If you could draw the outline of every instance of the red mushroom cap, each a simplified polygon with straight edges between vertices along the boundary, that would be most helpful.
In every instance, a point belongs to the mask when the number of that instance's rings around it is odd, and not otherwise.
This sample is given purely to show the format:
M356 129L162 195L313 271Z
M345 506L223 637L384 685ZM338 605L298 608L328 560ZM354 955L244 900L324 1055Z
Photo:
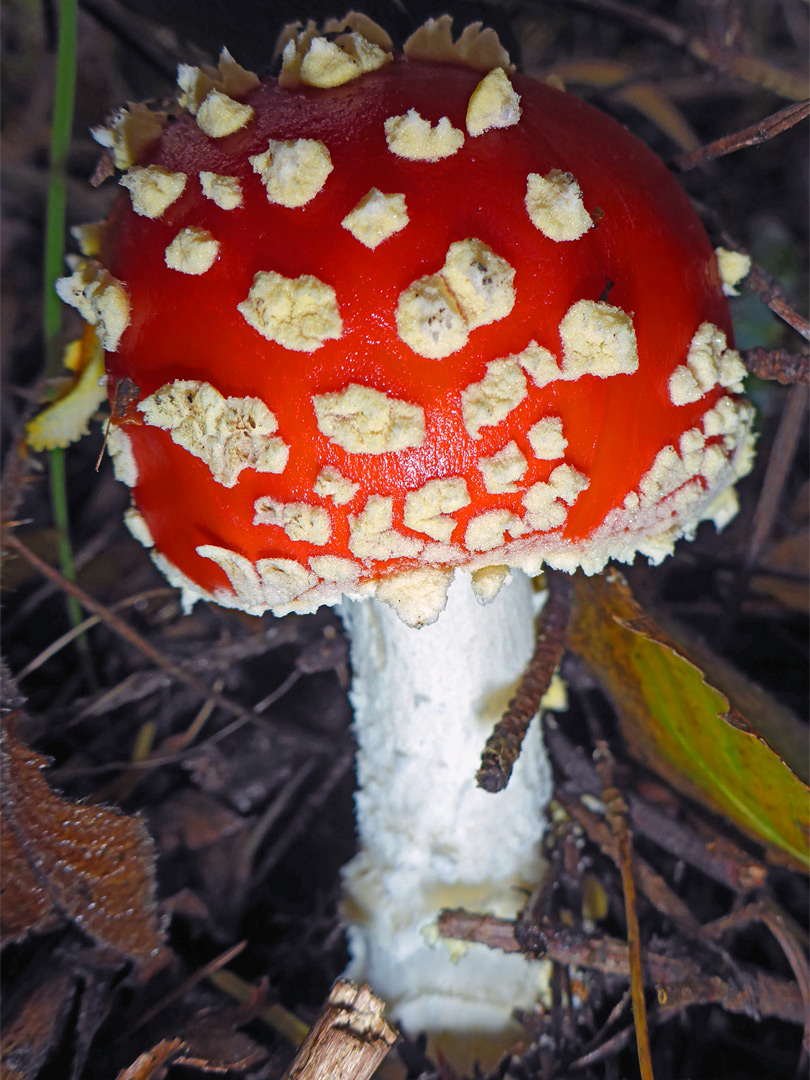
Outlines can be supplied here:
M471 570L483 598L509 567L600 570L610 557L630 562L638 550L657 562L704 517L723 524L734 511L730 484L750 467L750 408L739 396L744 367L729 346L730 318L711 244L684 193L655 155L613 120L566 93L510 71L502 54L489 55L474 32L448 51L449 23L393 56L369 23L335 42L308 31L287 45L281 79L256 80L224 54L219 74L182 69L185 111L169 122L127 115L105 136L121 164L138 154L101 239L98 262L82 263L59 291L100 329L112 391L125 379L140 390L133 405L114 416L109 438L119 474L132 486L132 528L190 597L203 595L254 612L308 611L339 596L376 592L414 623L435 618L454 567ZM417 580L431 598L414 611L410 585Z

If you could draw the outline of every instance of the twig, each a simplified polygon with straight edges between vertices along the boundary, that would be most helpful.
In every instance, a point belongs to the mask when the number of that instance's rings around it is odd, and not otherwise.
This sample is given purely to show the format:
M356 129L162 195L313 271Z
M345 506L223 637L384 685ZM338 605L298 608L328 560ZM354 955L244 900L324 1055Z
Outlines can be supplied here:
M541 927L524 927L510 920L453 909L441 911L438 921L439 936L480 943L507 952L522 952L537 958L546 958L560 964L591 968L611 977L630 979L630 961L628 945L618 939L588 935L560 924L545 924ZM801 990L792 982L754 970L743 971L733 986L718 977L705 975L695 961L687 957L670 957L644 949L643 954L644 971L659 993L659 1000L679 987L682 1000L678 1007L709 1002L718 1004L728 1011L743 1014L756 1019L765 1014L801 1026L806 1018Z
M570 1064L569 1069L580 1069L614 1057L630 1042L633 1036L633 1031L630 1027L626 1027L607 1040L601 1043L592 1050L583 1054Z
M534 652L516 693L503 717L496 725L485 746L476 778L478 786L491 793L502 791L507 785L527 731L559 665L566 643L565 633L570 612L571 598L570 582L566 575L549 573L547 577L549 595L542 613L540 628Z
M203 655L195 655L183 661L184 668L192 672L229 671L235 664L261 656L265 653L284 644L297 643L299 635L294 623L282 620L266 629L264 633L209 648ZM145 671L140 670L124 677L119 683L90 698L84 699L81 705L72 715L68 723L72 726L88 718L107 714L112 710L138 701L165 688L167 678L164 672L158 669Z
M143 761L109 761L96 766L70 768L64 767L54 771L60 780L71 779L80 776L98 775L106 772L124 770L134 776L138 772L149 771L166 765L187 762L191 753L197 753L224 740L241 728L245 722L251 722L273 738L279 736L282 743L289 739L293 746L300 745L294 735L277 729L273 724L257 714L246 709L245 714L193 746L188 746L221 697L220 691L215 688L209 694L196 718L187 729L178 736L170 736L165 742L171 744L175 738L179 741L182 749L165 754L162 748ZM266 704L270 699L277 700L286 690L289 680L285 680L262 704ZM325 755L329 752L327 740L317 740L312 743L312 751L316 753L318 745L323 744L320 753ZM313 737L308 735L304 747L308 746ZM335 749L335 744L331 744L331 754ZM215 687L221 682L218 678L215 683Z
M691 1006L715 1004L729 1012L742 1014L758 1021L764 1016L774 1017L801 1026L806 1022L805 1008L799 987L785 980L756 971L742 983L730 983L718 976L704 976L697 980L692 979L659 983L656 988L660 1013L683 1009Z
M4 633L10 638L15 635L23 640L26 636L22 628L29 618L33 617L41 605L58 591L59 585L47 579L38 587L34 589L4 621L3 626ZM113 535L120 528L120 524L114 517L110 517L74 555L74 565L78 575L95 558L109 547ZM9 456L13 457L19 452L16 446ZM15 523L9 522L7 528L11 529ZM7 474L9 465L5 469Z
M755 263L745 279L745 285L753 290L766 306L804 338L810 341L810 322L794 310L780 284Z
M168 1005L182 997L191 989L213 973L226 965L243 951L246 946L247 941L241 941L193 972L141 1015L131 1030L137 1030L147 1024L155 1017L165 1010Z
M318 788L310 794L304 803L297 811L293 820L285 831L281 833L263 859L254 876L255 881L264 881L275 866L297 837L301 834L315 814L322 808L331 793L351 768L354 762L354 751L349 751L337 759Z
M674 158L673 163L679 170L686 171L715 159L748 147L757 145L779 135L810 115L810 99L788 106L771 115L764 120L711 142Z
M326 1003L289 1067L282 1076L282 1080L321 1080L326 1077L336 1080L364 1080L372 1076L398 1038L398 1033L384 1018L384 1003L365 985L359 987L344 979L338 979L332 988Z
M255 825L250 830L242 847L241 858L246 879L256 853L271 830L287 811L293 800L297 798L299 791L317 768L317 761L308 757L301 766L285 783Z
M639 833L676 857L683 860L713 880L737 892L744 892L763 886L768 871L761 861L750 855L728 838L717 833L710 846L687 825L630 792L628 798L632 827ZM586 793L599 796L601 788L596 770L582 751L572 745L563 734L553 717L548 717L545 726L546 744L554 761L570 779L564 787L575 799Z
M285 695L297 682L301 677L301 671L295 667L281 683L257 703L254 707L255 714L262 714Z
M764 348L755 348L742 352L742 358L749 372L759 378L766 380L774 380L783 385L798 383L810 387L810 353L798 354L790 353L785 350L771 350Z
M649 863L634 852L633 857L633 873L639 888L655 907L673 922L683 934L693 937L700 933L700 924L690 909L670 887L664 879L652 869ZM598 845L601 851L618 865L620 857L616 841L606 821L588 809L566 791L558 789L554 796L568 815L582 827L592 842Z
M605 805L607 821L615 840L624 895L625 913L629 954L631 990L638 1057L642 1080L654 1080L644 988L641 939L637 913L635 881L633 874L632 836L628 824L628 807L620 791L615 785L613 759L605 742L600 742L595 753L596 767L603 785L603 801Z
M612 1009L607 1019L602 1025L600 1030L586 1044L582 1055L569 1065L569 1069L578 1068L582 1066L614 1055L615 1051L622 1048L631 1038L631 1028L625 1027L615 1035L605 1040L605 1034L621 1017L630 1001L630 994L627 990Z
M78 635L83 633L102 622L101 615L92 615L59 637L28 663L16 676L18 682L31 674L56 655ZM168 597L174 595L174 590L168 586L145 591L126 598L109 607L111 611L118 611L158 596Z
M806 340L810 340L810 321L794 309L781 284L752 259L751 268L741 283L750 289L775 314ZM695 203L702 216L710 224L724 247L750 257L742 244L724 227L715 210L703 203Z
M788 474L804 431L804 419L808 404L808 389L802 386L795 386L789 391L776 436L771 451L763 483L763 491L755 512L745 560L745 569L749 573L756 564L772 531L782 498Z
M810 1049L810 967L804 951L797 940L788 923L786 916L772 899L767 897L756 903L750 904L726 916L713 921L704 927L704 932L713 937L717 937L730 930L735 930L754 922L759 922L766 926L777 940L795 975L805 1006L805 1019L803 1043L805 1050Z
M154 1077L160 1075L173 1058L177 1058L180 1052L186 1049L186 1044L179 1038L164 1039L149 1050L141 1054L129 1067L122 1070L117 1074L116 1080L140 1080L144 1077Z
M735 623L748 587L751 575L761 556L771 535L782 501L787 478L805 428L805 419L810 393L806 387L797 383L789 391L775 439L769 456L761 491L753 517L743 562L727 605L723 622L720 628L720 641L726 641Z
M4 543L16 551L41 573L59 586L62 590L75 597L83 607L97 615L110 630L128 642L173 679L178 680L205 699L209 699L229 714L237 716L240 723L250 722L265 727L269 722L252 711L211 688L202 680L179 665L168 659L128 624L77 585L66 578L32 551L14 533L8 532ZM312 752L330 754L334 752L334 744L332 740L320 738L309 733L293 734L272 726L273 736L282 744L309 748Z
M627 3L622 0L572 0L579 6L597 12L617 17L627 24L634 25L720 71L774 92L794 101L800 101L807 97L807 79L805 74L782 69L760 58L741 55L714 42L709 45L680 26L648 11L644 6Z
M260 1005L256 1013L256 1018L262 1020L275 1032L298 1047L307 1035L308 1027L280 1003ZM208 980L221 991L238 1002L245 1004L255 1000L258 994L262 992L262 986L257 987L241 978L232 971L225 969L220 969L208 974Z

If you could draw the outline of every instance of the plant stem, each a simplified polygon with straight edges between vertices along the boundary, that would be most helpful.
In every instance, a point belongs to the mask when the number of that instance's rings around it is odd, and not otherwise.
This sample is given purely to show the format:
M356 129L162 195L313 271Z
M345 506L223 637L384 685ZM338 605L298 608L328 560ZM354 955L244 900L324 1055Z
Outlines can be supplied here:
M62 273L66 214L66 164L71 138L75 91L77 40L77 16L78 0L61 0L59 7L59 29L51 139L49 178L47 196L44 271L43 320L46 377L52 378L59 374L61 363L61 304L54 290L55 279ZM64 454L63 450L56 449L50 452L50 487L60 566L65 577L75 582L75 571L70 537ZM75 627L81 620L81 609L74 597L67 600L70 623ZM87 656L87 640L83 635L76 640L80 650Z

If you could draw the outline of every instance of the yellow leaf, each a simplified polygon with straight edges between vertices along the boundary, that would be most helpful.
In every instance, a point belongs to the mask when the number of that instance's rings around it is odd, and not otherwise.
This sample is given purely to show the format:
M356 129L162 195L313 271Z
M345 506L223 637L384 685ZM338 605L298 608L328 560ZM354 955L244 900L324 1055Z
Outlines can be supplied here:
M728 818L742 830L774 849L778 857L805 871L810 867L810 803L807 786L726 696L707 683L702 671L683 655L677 644L637 605L624 578L617 572L594 578L577 577L575 606L570 627L570 648L580 655L610 695L618 713L623 734L633 754L684 793Z
M66 447L88 433L90 419L107 396L104 380L104 353L92 327L88 327L83 338L69 343L65 351L65 364L70 370L79 371L68 391L26 425L26 442L35 451L49 450Z

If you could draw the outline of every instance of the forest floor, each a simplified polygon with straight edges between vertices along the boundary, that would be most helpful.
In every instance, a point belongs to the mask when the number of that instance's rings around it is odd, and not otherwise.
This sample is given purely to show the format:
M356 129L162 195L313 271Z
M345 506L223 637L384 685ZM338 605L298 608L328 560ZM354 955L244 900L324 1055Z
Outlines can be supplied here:
M3 1072L8 1078L94 1080L223 1074L254 1080L279 1077L348 960L341 914L340 869L355 852L348 649L336 614L256 618L202 603L189 614L122 523L128 495L101 454L104 416L59 458L65 470L81 628L69 611L50 493L56 458L26 449L23 428L43 400L42 262L57 16L56 4L9 0L3 18L2 346L4 759ZM477 17L494 26L525 72L563 78L566 88L618 118L668 162L701 212L712 240L751 253L759 273L732 303L738 346L749 365L759 436L755 470L739 484L740 514L720 535L707 525L660 567L632 566L626 575L641 610L680 630L692 650L708 641L714 652L700 663L711 683L727 664L761 692L764 712L807 719L810 514L807 424L808 124L767 121L807 95L808 5L800 0L494 2L448 5L459 27ZM573 648L562 657L570 710L546 721L559 795L547 844L550 877L522 920L523 941L544 928L544 949L553 962L551 1000L522 1021L522 1037L492 1075L534 1080L601 1080L638 1075L628 951L606 958L607 943L625 945L623 864L581 797L603 794L590 759L598 741L609 745L615 782L628 805L636 855L662 885L637 889L655 1077L789 1079L807 1069L807 876L795 865L683 792L630 752L613 700ZM177 62L211 60L225 43L244 66L269 74L277 32L294 18L336 14L319 0L304 12L294 3L83 0L80 6L74 137L67 163L68 224L99 220L112 206L116 184L89 185L100 153L88 130L123 102L170 97ZM453 1068L411 1031L382 1066L386 1076L453 1077ZM377 0L364 8L400 42L437 6ZM690 151L757 125L763 141L714 159ZM79 321L65 311L63 341L76 335Z

